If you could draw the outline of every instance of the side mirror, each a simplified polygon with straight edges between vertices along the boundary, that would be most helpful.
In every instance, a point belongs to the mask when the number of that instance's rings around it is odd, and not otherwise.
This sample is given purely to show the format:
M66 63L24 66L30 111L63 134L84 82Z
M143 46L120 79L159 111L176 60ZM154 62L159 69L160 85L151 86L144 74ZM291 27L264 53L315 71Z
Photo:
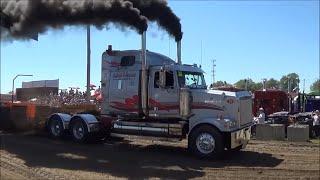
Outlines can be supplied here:
M166 87L166 71L163 69L161 69L159 75L159 87L164 88Z

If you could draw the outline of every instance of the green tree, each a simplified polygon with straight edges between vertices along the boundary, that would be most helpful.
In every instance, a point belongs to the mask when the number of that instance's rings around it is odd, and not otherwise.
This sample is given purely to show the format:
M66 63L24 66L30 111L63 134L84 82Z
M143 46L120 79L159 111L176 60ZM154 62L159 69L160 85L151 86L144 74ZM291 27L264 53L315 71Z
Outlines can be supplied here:
M236 88L242 89L246 89L246 85L247 86L247 90L249 91L253 91L257 90L262 89L263 85L261 82L257 83L256 83L251 79L242 79L240 80L234 84Z
M214 83L210 86L213 87L226 87L233 86L225 81L218 81Z
M261 90L263 87L263 83L259 82L258 83L254 83L250 88L251 88L251 91Z
M277 80L273 78L272 78L266 81L266 88L271 89L279 89L280 82Z
M310 87L310 91L315 92L320 92L320 80L319 79L315 81Z
M236 88L242 89L246 89L246 83L248 80L248 85L250 81L253 81L250 79L242 79L238 81L234 84Z
M290 90L290 93L294 88L298 87L299 81L300 83L299 76L299 75L295 73L289 73L289 74L282 76L282 78L280 80L280 86L281 90L286 91ZM289 83L289 88L288 86Z

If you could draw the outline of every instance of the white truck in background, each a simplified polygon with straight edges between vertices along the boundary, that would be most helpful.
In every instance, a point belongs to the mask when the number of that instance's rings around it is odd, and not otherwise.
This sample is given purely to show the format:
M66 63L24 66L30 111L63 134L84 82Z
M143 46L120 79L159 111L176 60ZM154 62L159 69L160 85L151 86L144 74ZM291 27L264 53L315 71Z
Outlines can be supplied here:
M46 123L49 134L56 139L62 137L66 132L70 132L74 140L80 142L85 142L90 135L98 133L107 135L111 133L183 139L187 138L189 150L199 157L213 157L218 156L226 149L240 149L245 147L250 138L250 128L252 124L252 105L251 94L246 91L234 91L208 90L204 79L203 70L196 65L181 64L181 43L177 44L177 62L163 55L146 50L146 36L144 31L142 38L142 46L141 50L114 51L111 46L102 54L101 88L103 98L101 111L99 115L85 113L72 115L61 113L51 114Z

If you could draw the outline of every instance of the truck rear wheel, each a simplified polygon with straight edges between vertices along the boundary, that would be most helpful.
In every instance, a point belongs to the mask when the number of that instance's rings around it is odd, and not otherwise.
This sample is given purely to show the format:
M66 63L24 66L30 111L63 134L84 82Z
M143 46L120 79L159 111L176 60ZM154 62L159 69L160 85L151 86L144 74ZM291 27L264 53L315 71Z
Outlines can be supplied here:
M53 115L49 120L47 125L47 129L49 133L50 137L57 139L63 137L64 133L64 128L62 122L62 121L59 116Z
M209 125L202 125L193 130L189 136L188 145L189 150L195 155L198 157L203 158L215 158L220 157L218 156L222 154L224 148L223 143L223 139L221 133L214 128Z
M89 134L88 131L88 129L86 125L82 120L83 119L77 118L71 122L70 129L72 137L75 142L86 142Z

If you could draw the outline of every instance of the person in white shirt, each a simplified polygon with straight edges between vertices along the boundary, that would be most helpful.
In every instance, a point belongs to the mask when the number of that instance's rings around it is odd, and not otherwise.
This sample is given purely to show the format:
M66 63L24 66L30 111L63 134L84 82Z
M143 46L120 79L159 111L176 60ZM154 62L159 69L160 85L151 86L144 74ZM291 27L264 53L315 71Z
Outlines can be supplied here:
M252 134L255 135L256 135L256 124L265 124L265 115L264 110L263 108L259 108L258 115L258 117L254 117L253 122L254 123L251 129L252 130Z
M316 110L314 115L313 116L313 129L315 136L316 137L320 136L320 115L319 110Z
M259 108L258 115L259 116L254 118L254 123L257 124L265 124L265 116L264 109L263 108Z

